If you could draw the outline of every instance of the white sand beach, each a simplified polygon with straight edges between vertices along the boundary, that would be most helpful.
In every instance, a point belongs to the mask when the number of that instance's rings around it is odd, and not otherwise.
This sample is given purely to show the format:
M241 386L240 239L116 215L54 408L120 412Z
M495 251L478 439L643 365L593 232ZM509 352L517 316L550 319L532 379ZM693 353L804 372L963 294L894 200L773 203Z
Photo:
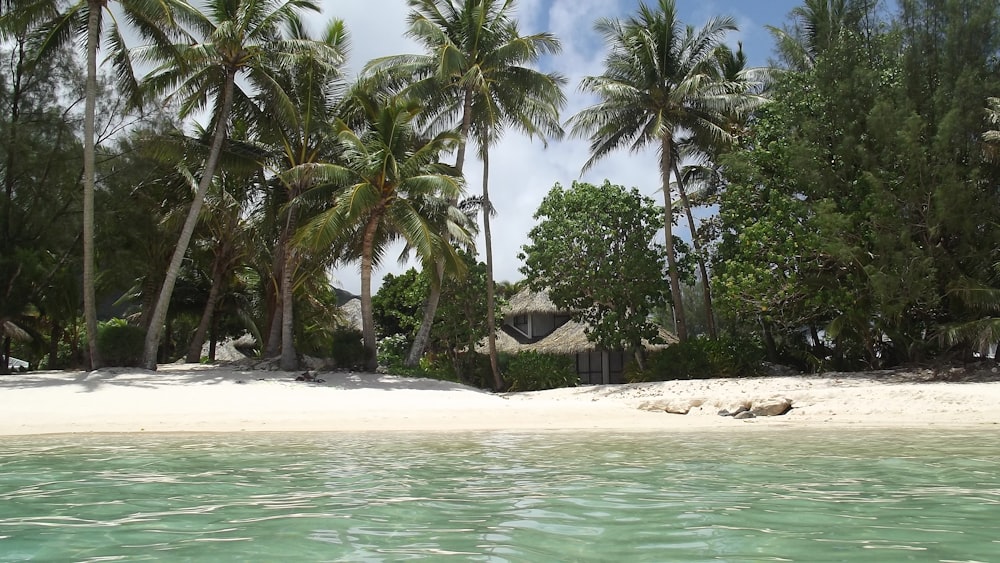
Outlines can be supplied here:
M496 394L448 382L363 373L327 372L318 374L323 383L294 381L297 373L245 370L233 367L180 364L162 366L155 372L131 368L104 369L92 372L33 372L0 376L0 435L115 432L390 431L545 430L685 431L692 430L749 431L778 428L873 427L1000 427L1000 376L995 368L980 370L868 372L739 379L697 380L571 388L529 393ZM786 414L741 420L719 415L719 410L759 405L771 399L789 400L792 408Z

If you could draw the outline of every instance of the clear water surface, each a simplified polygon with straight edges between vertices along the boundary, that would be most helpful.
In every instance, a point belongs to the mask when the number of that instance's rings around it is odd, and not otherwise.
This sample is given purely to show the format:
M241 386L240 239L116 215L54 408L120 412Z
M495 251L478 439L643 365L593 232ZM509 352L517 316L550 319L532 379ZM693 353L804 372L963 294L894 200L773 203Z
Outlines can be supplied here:
M399 561L403 560L508 561L1000 561L1000 432L854 431L648 434L544 433L99 435L0 439L0 561Z

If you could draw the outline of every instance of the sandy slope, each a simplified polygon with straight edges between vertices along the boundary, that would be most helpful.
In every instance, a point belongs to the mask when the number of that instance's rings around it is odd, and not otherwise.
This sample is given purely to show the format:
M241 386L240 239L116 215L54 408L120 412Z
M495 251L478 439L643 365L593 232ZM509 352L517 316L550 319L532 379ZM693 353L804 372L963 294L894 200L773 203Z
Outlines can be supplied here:
M592 386L530 393L498 395L447 382L362 373L322 373L323 383L295 382L294 374L188 364L161 366L158 372L119 368L87 372L39 372L0 376L0 435L82 432L250 431L509 430L743 430L777 428L816 428L841 425L882 427L975 426L1000 428L1000 377L993 368L974 375L922 372L877 372L812 376L682 381L614 386ZM739 420L719 416L717 411L770 398L788 398L793 408L785 416ZM690 411L685 415L662 412L667 405Z

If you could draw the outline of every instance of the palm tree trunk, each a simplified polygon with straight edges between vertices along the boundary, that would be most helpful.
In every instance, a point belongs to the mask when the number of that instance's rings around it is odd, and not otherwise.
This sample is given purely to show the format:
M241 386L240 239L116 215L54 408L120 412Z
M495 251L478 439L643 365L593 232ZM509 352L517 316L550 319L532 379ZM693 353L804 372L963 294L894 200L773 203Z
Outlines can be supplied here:
M222 263L224 255L220 254L215 257L215 262L213 265L213 272L212 283L205 307L197 329L188 350L186 357L186 363L196 363L200 362L202 348L214 317L214 312L220 295L224 277L224 269Z
M361 273L361 304L363 341L368 357L366 361L366 369L374 372L377 368L377 352L371 290L371 276L372 272L374 240L379 221L380 212L376 210L372 215L365 229L362 244Z
M418 364L429 341L432 327L443 289L444 279L444 261L439 259L435 263L434 277L425 303L422 321L407 357L404 366L413 367Z
M236 68L229 68L227 72L219 113L216 117L216 127L208 159L197 191L181 232L180 238L169 265L146 336L144 348L143 367L152 370L156 369L159 338L166 317L175 283L180 271L181 264L192 236L208 189L213 179L226 137L227 123L233 102Z
M298 368L297 356L294 345L293 290L293 277L295 266L295 253L292 247L292 234L295 230L297 210L295 199L298 195L296 189L290 196L289 211L285 229L287 234L285 238L284 263L282 268L281 295L282 312L281 319L281 351L280 368L285 371L292 371Z
M487 313L488 347L491 369L494 379L494 389L499 392L503 387L503 380L499 370L496 343L495 294L493 267L492 240L490 224L490 215L492 208L489 197L488 186L489 164L488 150L483 150L483 224L486 257L487 275Z
M711 288L701 243L694 221L684 182L676 161L673 161L673 168L677 181L677 185L688 223L703 285L703 299L705 308L708 333L711 339L717 339L717 331L714 316L714 310L712 302Z
M284 231L280 235L272 265L272 271L268 288L268 304L270 312L268 327L267 339L264 344L263 353L263 358L273 358L279 354L281 342L281 319L282 315L281 286L285 264L285 259L287 235Z
M436 260L434 274L438 283L431 283L428 296L425 302L424 313L421 323L404 365L408 367L413 367L417 365L429 341L431 330L444 286L444 277L445 273L443 260ZM464 100L462 130L462 138L457 151L455 167L459 174L463 173L467 147L466 140L471 129L473 93L471 87L465 89ZM458 199L454 199L450 203L455 206Z
M673 157L672 148L672 133L666 133L662 139L661 156L661 175L664 197L665 243L668 265L668 274L673 304L677 336L681 343L687 340L687 328L679 279L679 275L673 242L672 225L672 202L670 184Z
M96 63L101 12L104 3L100 0L88 0L87 73L85 93L84 136L84 184L83 207L83 288L84 310L90 368L95 369L101 367L102 363L97 345L97 319L95 286L94 201L96 157L95 152L95 115L97 88Z
M11 86L10 113L7 140L7 149L4 180L5 201L3 227L4 227L3 240L7 242L10 238L11 219L13 204L13 190L15 182L15 148L18 142L17 137L20 108L20 101L22 94L22 80L24 68L24 61L26 56L24 50L25 38L17 38L18 53L14 79Z

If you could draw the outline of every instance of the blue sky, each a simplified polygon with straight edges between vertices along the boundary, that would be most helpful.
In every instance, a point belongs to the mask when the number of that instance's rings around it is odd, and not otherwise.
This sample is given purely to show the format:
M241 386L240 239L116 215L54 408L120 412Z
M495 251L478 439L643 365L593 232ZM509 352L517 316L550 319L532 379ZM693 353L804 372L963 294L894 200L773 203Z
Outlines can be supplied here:
M568 187L575 179L600 184L605 179L629 187L636 187L659 203L663 202L654 149L635 154L625 151L611 155L581 177L579 170L588 157L588 146L585 140L572 139L550 142L546 149L539 140L532 141L511 131L491 153L490 193L498 214L493 223L495 279L516 281L521 279L517 255L535 221L532 217L542 199L556 182ZM517 12L523 33L550 31L562 42L563 52L544 61L543 69L558 71L569 79L566 91L569 101L562 116L565 120L594 101L578 93L578 85L584 76L601 74L604 54L601 38L593 31L593 23L600 17L628 17L636 12L639 0L519 0ZM395 54L420 52L419 47L405 37L407 8L406 0L324 0L324 16L344 19L352 37L351 68L357 70L372 58ZM782 26L789 12L802 0L677 0L680 17L687 24L701 26L714 16L727 15L736 19L740 31L730 35L727 42L734 46L740 40L753 66L765 66L772 55L773 43L765 25ZM339 285L356 293L361 289L357 265L348 265L334 272ZM395 254L390 254L372 281L375 291L383 273L398 273L410 267L395 263ZM481 170L476 163L468 163L466 170L469 193L480 193ZM688 229L682 221L680 233Z

